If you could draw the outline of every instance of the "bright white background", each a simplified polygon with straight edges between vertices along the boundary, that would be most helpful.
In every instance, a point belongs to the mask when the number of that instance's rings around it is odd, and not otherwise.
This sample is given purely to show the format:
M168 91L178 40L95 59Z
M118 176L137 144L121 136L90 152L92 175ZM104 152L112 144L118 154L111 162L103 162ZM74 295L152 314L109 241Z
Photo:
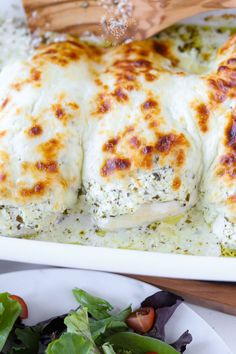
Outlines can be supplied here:
M189 304L189 306L208 322L223 339L230 348L234 354L236 354L236 317L220 313L219 312L207 309L197 306ZM46 267L30 264L18 263L14 262L0 261L0 273L4 273L8 272L32 269L46 268ZM213 353L204 353L207 354L215 354Z

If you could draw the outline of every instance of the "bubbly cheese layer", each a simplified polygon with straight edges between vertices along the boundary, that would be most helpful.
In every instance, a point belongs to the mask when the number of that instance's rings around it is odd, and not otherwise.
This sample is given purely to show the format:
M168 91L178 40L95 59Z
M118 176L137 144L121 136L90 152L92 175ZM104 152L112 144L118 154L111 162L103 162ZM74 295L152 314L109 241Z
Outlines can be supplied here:
M206 74L194 75L178 69L176 61L168 45L155 39L127 44L111 49L102 49L69 37L67 41L43 46L28 60L15 63L5 68L0 75L0 215L2 233L32 232L36 229L41 230L49 225L59 221L65 211L75 207L79 193L83 193L96 223L103 228L112 229L131 227L181 214L192 207L201 197L206 217L214 221L219 214L234 224L236 220L236 100L236 37L232 37L219 51Z
M85 125L85 112L89 95L94 86L89 56L85 47L81 43L71 41L66 43L58 43L43 48L36 52L29 60L15 63L4 68L0 77L0 198L2 207L0 215L0 219L6 229L13 223L19 230L24 232L28 229L34 231L55 222L62 213L76 203L81 186L82 146L82 136ZM7 212L7 223L3 222Z

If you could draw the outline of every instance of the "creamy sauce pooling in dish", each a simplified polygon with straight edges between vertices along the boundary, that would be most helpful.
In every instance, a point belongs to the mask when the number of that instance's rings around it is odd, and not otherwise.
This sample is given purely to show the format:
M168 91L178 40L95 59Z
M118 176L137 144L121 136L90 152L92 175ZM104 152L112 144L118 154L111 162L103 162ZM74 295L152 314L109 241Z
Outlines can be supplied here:
M167 218L163 221L159 221L143 226L111 232L105 231L96 227L88 214L84 196L80 196L80 209L75 211L71 210L66 211L60 221L51 228L45 232L27 236L34 239L90 245L164 252L205 255L214 255L219 256L222 252L226 254L228 249L236 249L236 240L234 227L226 219L215 216L213 211L203 207L204 217L200 203L189 211L183 214ZM182 69L191 73L207 73L209 60L214 57L218 48L224 43L235 30L224 25L220 28L209 27L206 20L206 26L201 27L180 25L161 33L158 37L160 54L169 59L173 67ZM16 59L26 57L31 50L31 40L25 25L18 20L2 21L0 28L0 67ZM224 23L228 23L230 19L225 19ZM6 33L9 34L6 40Z

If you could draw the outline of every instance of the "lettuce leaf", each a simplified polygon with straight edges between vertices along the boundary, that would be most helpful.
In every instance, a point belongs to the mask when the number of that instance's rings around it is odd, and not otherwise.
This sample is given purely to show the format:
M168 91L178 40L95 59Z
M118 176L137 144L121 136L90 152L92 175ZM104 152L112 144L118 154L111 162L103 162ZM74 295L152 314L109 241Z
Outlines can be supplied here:
M79 354L92 354L96 353L94 350L93 344L89 341L85 339L81 336L75 333L64 333L60 338L52 342L51 342L46 350L46 354Z
M176 354L178 353L172 346L157 339L152 338L144 336L129 332L121 332L112 336L107 339L109 343L113 345L113 348L117 351L122 353L125 350L127 350L134 354L146 354L147 352L151 352L163 354Z
M132 310L130 306L129 307L123 310L116 314L110 316L110 317L100 320L95 320L91 318L89 321L92 337L95 342L95 343L99 344L103 341L104 342L106 337L111 335L117 332L125 331L129 329L125 321Z
M75 312L70 313L65 319L64 322L67 327L67 331L70 333L75 333L80 335L87 340L92 342L94 344L89 326L89 324L87 308L84 307L79 309Z
M109 343L104 343L106 344L103 344L102 349L104 353L105 354L116 354L111 344Z
M110 316L109 312L113 309L113 306L105 300L101 299L102 298L95 297L89 294L85 291L81 289L75 288L74 290L73 288L73 293L76 299L80 305L86 307L91 315L94 319L98 320L106 318Z
M20 304L16 301L12 299L11 300L10 294L6 293L1 293L0 296L0 351L2 350L14 325L17 319L20 315L22 310Z

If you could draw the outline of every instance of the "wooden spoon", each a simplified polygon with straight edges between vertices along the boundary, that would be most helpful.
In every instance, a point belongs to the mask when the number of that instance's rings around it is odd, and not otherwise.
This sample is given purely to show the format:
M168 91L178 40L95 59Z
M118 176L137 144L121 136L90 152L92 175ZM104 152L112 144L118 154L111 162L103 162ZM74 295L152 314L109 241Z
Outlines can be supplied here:
M147 38L182 19L211 10L232 8L236 6L236 0L136 0L36 0L23 0L30 27L33 31L37 28L67 33L80 34L86 31L92 32L98 35L102 34L111 39L120 42L128 38L138 40Z
M176 279L156 277L136 275L130 275L130 277L149 283L158 287L161 289L174 293L180 296L185 300L191 303L216 310L218 311L236 316L236 283L212 282L203 281L187 280Z

